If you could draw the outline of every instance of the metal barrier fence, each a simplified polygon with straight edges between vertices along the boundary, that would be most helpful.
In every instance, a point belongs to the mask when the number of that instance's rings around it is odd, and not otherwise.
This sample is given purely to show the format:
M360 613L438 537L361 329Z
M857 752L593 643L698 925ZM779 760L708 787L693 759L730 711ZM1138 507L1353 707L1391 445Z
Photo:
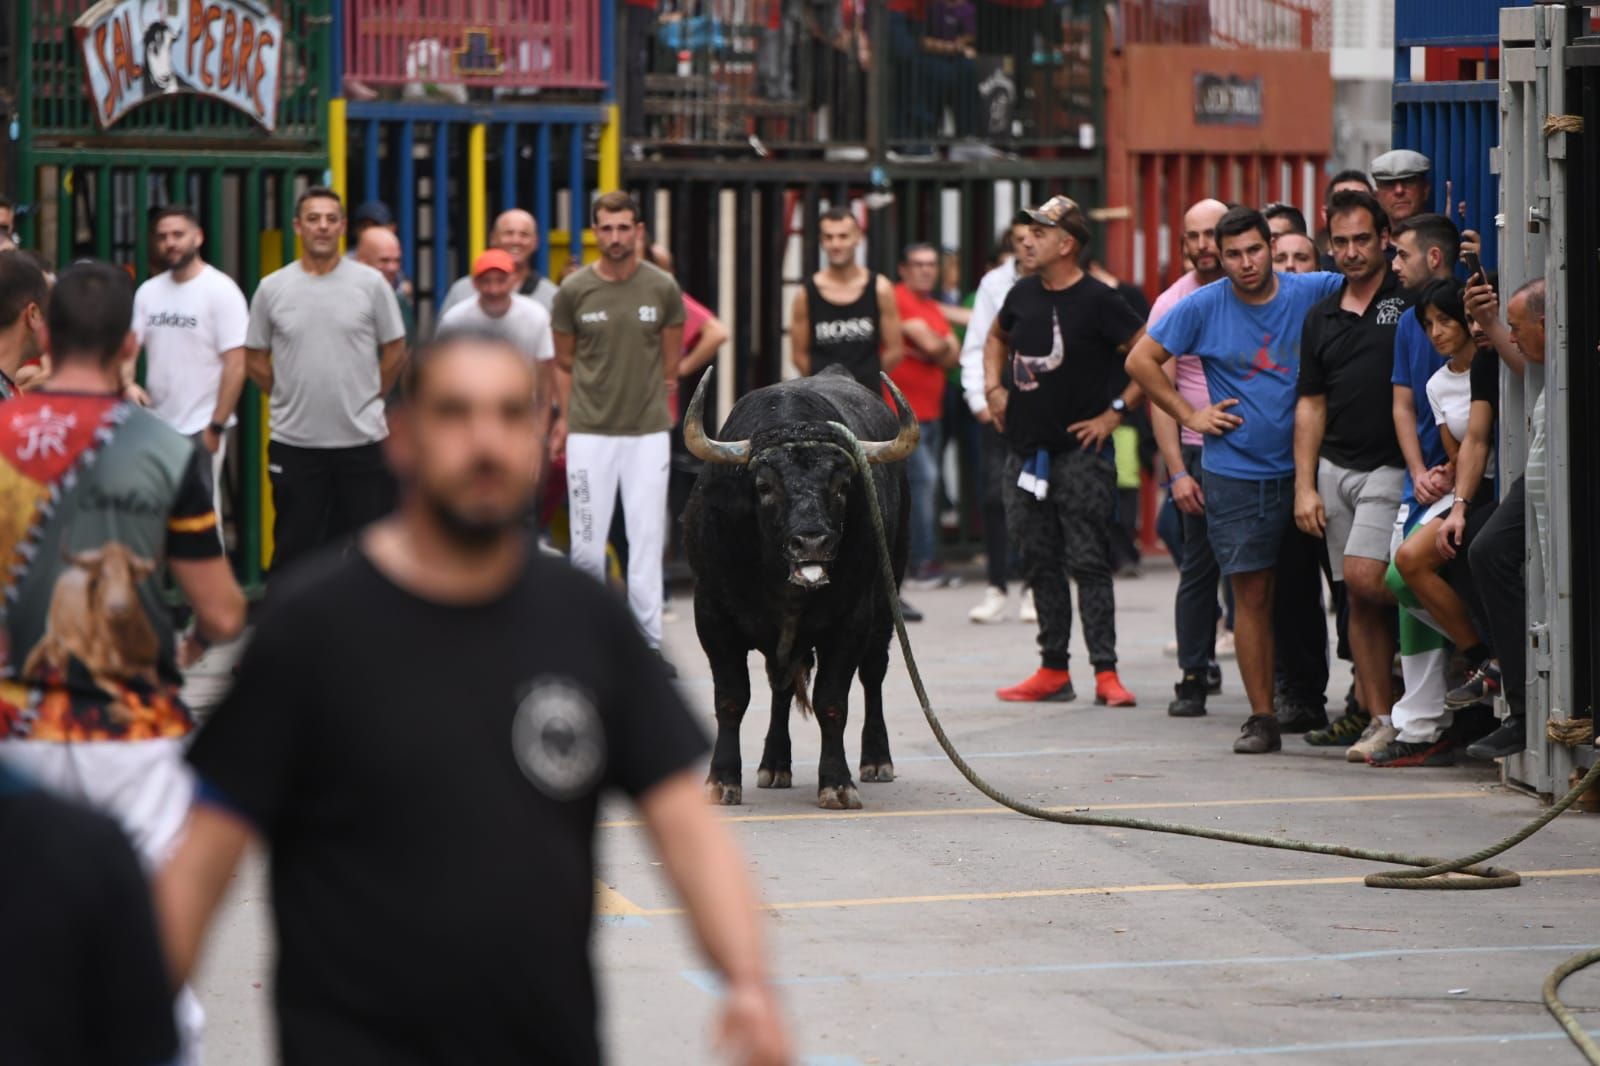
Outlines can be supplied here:
M508 208L520 207L533 213L542 231L535 262L541 273L559 278L562 265L572 258L581 262L591 194L598 179L588 160L603 117L598 108L536 109L509 107L471 110L443 105L411 105L374 102L349 104L349 198L353 204L379 199L392 207L404 256L403 271L414 283L422 333L428 333L448 285L467 272L473 249L482 247L492 218ZM474 184L475 170L483 176Z
M1120 0L1118 42L1128 44L1158 44L1277 50L1301 49L1327 51L1331 44L1331 0Z
M1529 5L1534 0L1394 0L1395 38L1397 45L1403 40L1414 46L1494 45L1498 43L1501 8Z
M342 0L344 76L377 86L459 85L488 88L601 88L604 84L601 60L601 8L604 0Z
M778 148L855 153L882 143L897 151L964 142L999 149L1045 146L1093 148L1099 139L1102 18L1078 5L1049 4L1030 9L992 2L926 4L920 14L891 11L882 0L869 0L815 7L776 0L706 0L692 16L662 15L653 29L651 61L644 80L644 147L732 146L759 154Z
M1544 363L1529 362L1523 377L1502 373L1500 465L1506 479L1523 472L1536 398L1543 391L1546 470L1526 473L1527 703L1529 750L1505 760L1506 776L1543 794L1562 793L1578 755L1594 758L1594 748L1570 748L1546 739L1547 724L1592 715L1597 693L1595 637L1600 577L1587 547L1600 500L1586 461L1600 449L1600 435L1583 413L1586 399L1600 392L1594 353L1597 341L1594 290L1577 284L1595 279L1593 251L1599 232L1587 172L1574 163L1596 155L1570 123L1575 111L1590 122L1600 121L1595 81L1582 67L1600 57L1568 52L1587 27L1586 11L1539 4L1501 12L1501 90L1504 155L1501 200L1501 292L1510 293L1532 277L1546 278Z

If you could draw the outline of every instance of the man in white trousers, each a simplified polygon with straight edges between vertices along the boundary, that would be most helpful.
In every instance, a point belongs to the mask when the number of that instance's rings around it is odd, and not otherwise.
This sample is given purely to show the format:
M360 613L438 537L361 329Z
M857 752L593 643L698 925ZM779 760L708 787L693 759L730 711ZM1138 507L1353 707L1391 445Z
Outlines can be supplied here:
M685 313L681 291L673 277L637 257L636 232L641 220L638 206L627 193L611 192L596 198L590 218L602 258L565 279L556 297L552 317L560 414L551 432L551 455L566 455L572 562L580 569L604 580L607 537L620 486L628 544L628 595L633 614L650 646L660 652L663 590L662 572L669 472L670 398L676 389Z

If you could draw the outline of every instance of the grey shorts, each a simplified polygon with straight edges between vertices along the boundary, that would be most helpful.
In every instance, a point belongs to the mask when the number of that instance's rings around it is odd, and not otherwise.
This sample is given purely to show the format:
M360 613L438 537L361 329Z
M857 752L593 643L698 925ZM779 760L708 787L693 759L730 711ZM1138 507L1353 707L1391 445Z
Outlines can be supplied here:
M1381 467L1371 471L1348 470L1325 459L1319 459L1318 486L1327 519L1325 538L1333 580L1343 580L1343 560L1348 556L1385 562L1389 560L1392 534L1404 487L1405 469L1400 467Z

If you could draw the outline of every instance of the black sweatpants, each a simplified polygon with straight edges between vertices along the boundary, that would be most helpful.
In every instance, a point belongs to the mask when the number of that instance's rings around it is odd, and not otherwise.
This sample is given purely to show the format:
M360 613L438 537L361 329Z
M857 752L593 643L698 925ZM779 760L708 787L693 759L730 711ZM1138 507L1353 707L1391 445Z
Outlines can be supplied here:
M1273 620L1275 632L1276 666L1285 698L1295 703L1319 708L1325 706L1329 673L1327 615L1322 596L1325 543L1321 538L1310 536L1292 526L1283 536L1275 571Z
M1116 668L1115 600L1110 563L1109 529L1115 506L1115 471L1106 447L1107 456L1078 450L1052 456L1047 499L1039 500L1016 485L1023 461L1014 454L1007 458L1005 480L1007 526L1018 549L1024 580L1032 588L1039 617L1039 643L1043 668L1068 669L1073 604L1069 582L1076 581L1085 642L1096 672Z
M278 571L322 545L353 535L357 530L389 513L394 508L396 493L394 478L388 469L379 443L346 448L305 448L269 441L268 466L275 512L273 571Z

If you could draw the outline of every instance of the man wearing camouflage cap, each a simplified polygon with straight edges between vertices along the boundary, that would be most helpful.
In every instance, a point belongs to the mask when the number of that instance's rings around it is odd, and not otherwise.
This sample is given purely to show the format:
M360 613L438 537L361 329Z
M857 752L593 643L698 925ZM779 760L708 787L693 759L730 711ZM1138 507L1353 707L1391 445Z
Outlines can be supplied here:
M995 427L1005 436L1009 449L1004 478L1007 525L1017 546L1026 583L1033 589L1039 620L1040 668L1025 681L996 693L1001 700L1026 702L1067 701L1075 698L1068 667L1072 614L1071 581L1077 582L1084 637L1096 675L1096 703L1130 707L1135 702L1116 673L1115 608L1108 535L1115 504L1115 475L1109 440L1129 406L1142 400L1142 390L1131 384L1114 396L1114 374L1131 344L1142 334L1142 322L1117 292L1085 272L1080 262L1092 235L1080 207L1068 197L1056 196L1015 219L1028 227L1020 257L1037 263L1036 273L1017 282L1008 293L984 346L984 390Z

